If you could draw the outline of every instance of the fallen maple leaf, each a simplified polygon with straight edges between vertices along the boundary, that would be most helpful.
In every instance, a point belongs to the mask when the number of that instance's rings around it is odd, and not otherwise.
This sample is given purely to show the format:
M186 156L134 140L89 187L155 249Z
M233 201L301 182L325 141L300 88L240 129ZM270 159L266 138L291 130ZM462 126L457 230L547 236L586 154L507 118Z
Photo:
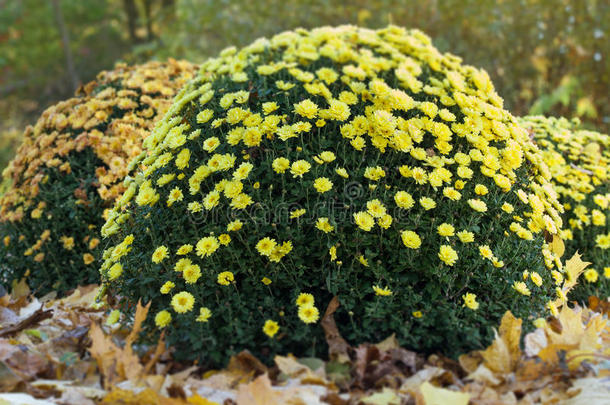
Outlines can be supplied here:
M420 387L420 391L424 399L425 405L445 405L449 404L454 405L468 405L470 398L470 394L459 392L437 387L425 381Z
M544 361L551 364L556 364L560 361L559 352L566 352L566 359L571 370L575 370L583 360L591 360L596 352L602 347L600 342L604 331L608 324L608 320L600 314L596 314L590 317L586 323L584 322L585 310L581 308L571 308L565 306L560 309L557 319L560 327L557 331L552 324L546 324L543 329L548 341L548 345L539 351L538 356Z
M165 345L163 337L159 339L155 353L152 358L153 363L149 362L145 367L141 364L140 359L133 351L132 346L136 339L149 310L150 302L144 307L138 301L132 329L126 338L124 346L121 348L114 343L111 336L105 335L100 326L96 323L92 323L89 335L92 342L89 352L96 361L102 377L104 387L110 387L119 382L125 380L132 380L137 381L143 377L152 367Z
M565 264L564 271L566 275L563 285L561 289L564 295L566 295L575 287L578 282L578 278L582 275L586 267L592 263L588 262L583 262L579 253L577 251ZM558 307L562 306L565 302L559 297L552 303Z
M521 356L521 351L519 346L520 340L522 320L515 318L511 312L507 311L502 318L499 333L494 331L496 336L492 345L485 350L480 352L484 360L484 365L493 372L506 374L514 371Z

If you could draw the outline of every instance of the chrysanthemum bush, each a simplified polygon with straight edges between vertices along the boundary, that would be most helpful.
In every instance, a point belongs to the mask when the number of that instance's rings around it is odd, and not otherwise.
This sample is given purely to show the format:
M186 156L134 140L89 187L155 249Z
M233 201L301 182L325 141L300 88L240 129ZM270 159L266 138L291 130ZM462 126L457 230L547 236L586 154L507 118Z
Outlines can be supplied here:
M504 108L486 72L462 64L458 57L438 52L423 33L393 26L376 31L349 26L282 33L268 40L263 38L242 49L229 48L203 65L199 77L189 84L145 143L149 155L136 161L147 168L136 176L111 213L101 232L113 242L105 252L101 271L107 294L120 298L119 305L129 316L138 300L151 301L154 318L148 325L148 336L153 339L162 329L179 359L199 359L205 364L220 364L235 352L246 348L266 358L278 351L317 356L326 351L320 320L334 295L341 305L334 315L342 335L350 342L378 341L394 333L402 344L425 351L441 351L452 356L490 341L493 327L507 309L524 318L543 314L547 303L557 297L551 271L557 260L543 261L544 234L556 234L561 227L560 206L548 180L551 176L526 132Z
M121 181L129 173L128 163L141 152L142 141L167 110L177 92L196 72L195 66L189 63L171 60L167 63L153 62L138 66L117 65L114 70L103 72L92 82L83 87L75 97L48 108L34 126L26 129L23 142L16 155L3 174L11 185L0 201L0 282L8 284L25 276L31 288L39 295L54 290L60 292L86 283L99 282L100 228L104 222L103 213L125 189Z
M610 293L610 222L607 218L609 212L610 192L608 177L608 171L610 160L610 139L607 135L581 128L578 120L568 120L564 118L547 118L538 116L520 118L521 124L532 133L533 139L541 149L544 160L551 171L553 184L560 197L560 201L565 207L564 221L565 225L561 235L566 241L566 256L570 256L577 251L582 255L584 260L592 263L580 279L578 284L570 294L568 298L586 302L588 296L608 297Z

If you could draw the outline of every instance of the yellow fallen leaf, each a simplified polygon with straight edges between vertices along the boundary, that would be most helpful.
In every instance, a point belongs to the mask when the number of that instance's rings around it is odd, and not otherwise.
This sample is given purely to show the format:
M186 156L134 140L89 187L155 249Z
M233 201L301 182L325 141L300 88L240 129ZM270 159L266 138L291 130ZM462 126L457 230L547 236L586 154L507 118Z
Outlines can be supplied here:
M132 405L151 404L174 405L181 405L185 404L185 401L179 398L169 398L162 395L152 389L148 388L136 393L134 391L115 388L105 396L100 403L103 404L113 404Z
M29 296L30 292L29 286L28 286L25 278L22 278L20 281L14 280L12 284L12 288L11 295L12 300L17 300L17 299Z
M537 356L542 360L547 363L551 365L557 365L560 360L559 353L563 351L563 353L576 348L576 345L562 344L551 344L540 350Z
M503 316L499 330L492 345L485 350L480 352L484 360L485 366L492 371L498 373L510 373L514 370L521 356L521 351L519 345L521 330L522 320L514 317L509 310Z
M565 251L565 246L563 240L557 235L553 235L553 237L552 241L550 245L551 251L555 254L560 258L562 257Z
M98 294L100 290L100 286L96 285L90 285L86 286L77 287L74 292L69 296L58 301L59 304L61 304L74 307L79 306L85 308L89 308L96 305L95 299Z
M186 399L188 404L199 405L221 405L216 402L211 401L196 394Z
M360 399L361 402L368 405L400 405L401 399L394 390L386 387L380 392L375 393L371 395Z
M574 287L578 283L578 279L583 272L584 272L585 268L591 264L590 262L583 262L579 253L577 252L565 263L564 270L566 276L563 285L561 289L564 295L567 295ZM565 303L561 298L558 298L553 302L555 306L560 307Z
M579 276L583 273L586 267L592 263L588 262L583 262L579 253L577 251L565 264L564 270L567 275L566 280L575 285Z
M565 306L563 306L558 315L558 319L561 325L561 331L557 332L549 325L545 325L545 332L550 344L569 345L578 345L585 332L585 327L582 321L581 310L575 310Z
M468 375L466 379L478 382L486 385L495 386L502 382L493 374L493 372L483 365L481 364L476 370Z
M586 310L578 308L573 309L566 306L563 306L557 317L561 328L554 328L548 324L543 329L550 344L546 349L541 351L538 356L544 360L553 364L559 361L557 351L565 351L569 367L573 370L577 368L582 361L594 359L594 354L603 346L600 344L604 331L608 324L608 320L599 314L591 316L585 314ZM583 319L588 319L586 324Z
M468 405L470 398L470 394L459 392L437 387L425 381L420 387L420 391L424 399L426 405L445 405L449 404L454 405Z

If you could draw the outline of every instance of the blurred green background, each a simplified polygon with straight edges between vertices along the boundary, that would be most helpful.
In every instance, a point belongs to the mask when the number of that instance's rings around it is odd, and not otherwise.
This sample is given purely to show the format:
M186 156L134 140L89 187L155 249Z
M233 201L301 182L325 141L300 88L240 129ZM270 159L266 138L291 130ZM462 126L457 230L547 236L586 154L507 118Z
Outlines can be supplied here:
M487 69L507 107L515 114L539 113L550 115L578 116L586 125L608 133L610 128L609 84L610 80L610 0L440 0L418 1L366 0L343 1L309 0L0 0L0 171L12 156L24 126L35 122L41 111L59 100L70 97L79 86L93 79L100 70L111 68L117 60L132 63L171 57L199 62L230 45L244 45L261 36L269 36L287 29L349 23L375 28L392 23L425 31L439 49L459 55L468 63Z

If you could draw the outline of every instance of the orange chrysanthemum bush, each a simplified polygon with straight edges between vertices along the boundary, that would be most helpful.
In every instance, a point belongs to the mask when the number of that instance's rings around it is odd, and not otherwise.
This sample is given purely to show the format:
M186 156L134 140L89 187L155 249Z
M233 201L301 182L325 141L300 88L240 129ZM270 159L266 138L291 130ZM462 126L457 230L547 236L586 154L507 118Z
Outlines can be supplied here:
M167 63L151 62L140 66L130 67L119 65L112 71L103 72L92 82L83 87L75 97L48 108L33 127L28 127L24 134L24 140L15 157L3 173L11 185L0 201L0 282L8 284L25 276L34 293L44 294L54 290L61 293L78 285L99 281L99 231L104 222L103 213L124 190L123 179L129 172L128 163L141 152L143 139L149 134L156 120L163 116L179 89L194 75L196 68L188 62L171 61Z
M585 261L592 263L580 278L579 282L567 297L585 303L590 295L604 298L610 296L610 226L609 213L610 191L608 173L610 166L610 139L607 135L592 131L582 129L578 120L570 121L564 118L549 118L538 116L520 118L521 125L531 132L534 140L542 151L543 159L551 171L553 184L565 209L564 220L566 225L561 235L566 242L566 258L579 251ZM562 274L554 273L558 283L562 282Z
M199 76L187 86L145 143L148 155L135 162L147 168L138 174L111 213L101 233L111 241L101 271L107 293L120 298L119 303L128 320L137 301L152 302L148 336L153 340L162 329L179 359L198 359L204 364L221 364L234 352L247 348L268 360L275 352L292 352L299 355L321 355L326 349L320 320L334 295L341 304L334 314L340 332L349 342L378 341L393 333L404 346L454 355L489 342L495 326L506 309L523 318L542 313L546 303L555 298L556 290L542 255L545 234L559 232L561 207L548 181L550 176L528 134L502 106L487 74L435 49L426 35L393 26L375 31L351 26L284 32L269 40L261 39L242 49L229 48L203 65ZM533 277L522 281L525 270Z

